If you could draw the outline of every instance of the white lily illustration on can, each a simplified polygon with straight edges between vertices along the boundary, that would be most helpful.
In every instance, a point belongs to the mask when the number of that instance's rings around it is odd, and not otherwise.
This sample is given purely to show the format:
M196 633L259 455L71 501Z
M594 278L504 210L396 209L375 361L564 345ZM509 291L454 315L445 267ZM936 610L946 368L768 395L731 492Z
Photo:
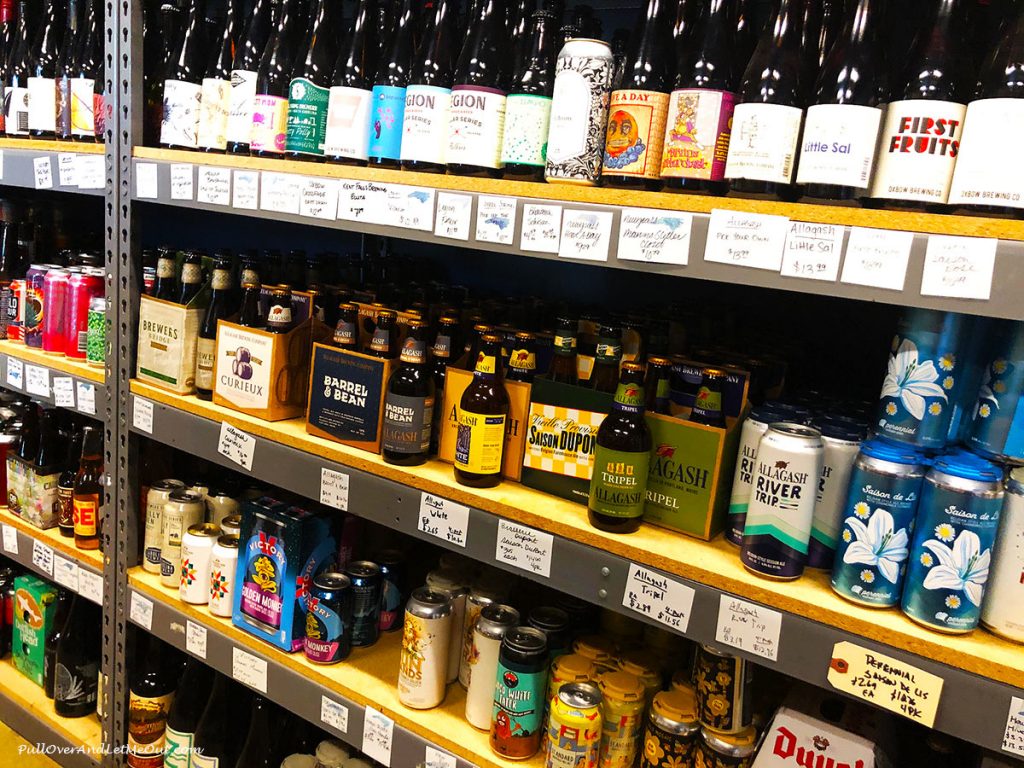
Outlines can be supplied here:
M926 397L936 397L948 401L946 393L937 382L939 375L932 360L919 361L917 345L909 339L904 339L897 350L890 358L880 397L897 398L915 419L920 420L925 416Z
M936 556L938 563L928 571L923 583L924 588L931 590L947 589L964 592L974 606L980 606L988 577L991 555L991 549L981 550L981 543L977 534L968 530L962 530L957 536L951 547L935 539L926 540L922 545Z
M876 508L866 523L854 516L848 517L845 523L852 531L856 540L850 543L843 556L843 561L848 564L862 564L875 567L890 583L895 584L899 578L900 564L908 558L908 535L904 528L894 531L894 519L891 513L881 508Z

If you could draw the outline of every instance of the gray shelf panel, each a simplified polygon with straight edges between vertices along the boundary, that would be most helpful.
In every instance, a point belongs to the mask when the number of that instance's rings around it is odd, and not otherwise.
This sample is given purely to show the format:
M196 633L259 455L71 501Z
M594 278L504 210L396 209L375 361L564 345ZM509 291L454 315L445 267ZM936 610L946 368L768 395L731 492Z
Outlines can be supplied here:
M56 747L59 751L47 755L54 761L65 768L95 768L101 762L83 749L80 745L73 743L43 720L8 696L3 688L0 688L0 720L23 737L29 743ZM5 764L14 766L20 763L12 755L8 755L10 762ZM40 688L40 697L44 696Z
M608 261L585 261L565 259L553 254L525 251L514 245L503 245L475 240L474 230L479 194L453 189L456 194L472 196L470 235L467 241L441 237L429 232L395 226L385 226L242 208L171 198L171 161L135 158L132 170L140 164L156 165L157 171L157 195L155 199L139 198L133 185L132 194L136 201L295 223L411 240L441 246L469 248L566 262L579 265L607 267L726 283L783 290L901 306L911 306L1024 321L1024 305L1019 301L1018 288L1024 281L1024 242L1000 239L995 260L990 301L982 301L925 296L920 293L928 235L919 232L915 235L902 291L865 287L836 281L832 282L781 276L778 272L704 261L704 253L710 215L705 213L694 213L687 266L657 264L619 259L616 253L622 207L502 195L516 200L516 225L513 243L520 243L524 204L559 204L568 209L612 213L609 254ZM195 190L200 165L216 166L216 158L195 157L192 170ZM317 165L311 164L308 176L315 176Z
M0 386L13 391L28 394L35 399L52 405L56 404L54 389L54 378L70 378L72 382L72 390L75 406L63 406L76 413L87 416L93 419L102 420L107 398L106 385L54 368L49 368L36 362L0 352ZM28 383L24 366L32 366L45 369L47 373L45 395L41 394L42 388L35 392L30 392L27 388ZM8 367L11 359L17 360L23 364L21 387L12 385L8 377ZM93 411L83 410L79 397L79 385L93 388Z
M827 678L834 645L845 640L875 653L883 653L943 678L944 690L934 728L990 749L999 750L1012 696L1024 696L1020 689L873 641L868 638L783 611L778 660L768 664L783 674L829 689ZM480 509L470 508L467 546L462 548L421 532L417 527L421 491L355 468L335 463L286 445L254 436L255 441L251 477L318 501L323 468L349 475L349 511L395 530L507 570L521 577L529 573L494 560L500 517ZM554 565L549 578L531 576L546 585L595 604L659 626L663 626L621 605L631 561L622 557L562 536L554 536L551 561ZM153 432L132 431L210 461L241 472L241 468L217 451L221 423L153 401ZM670 576L695 591L686 637L765 664L764 659L716 642L719 603L725 592L705 584ZM825 599L840 599L828 594Z
M40 146L33 149L33 141L29 139L16 140L25 147L11 148L11 141L0 142L0 155L2 155L2 176L0 186L36 189L36 159L49 158L51 186L39 189L87 195L97 198L105 194L105 188L81 188L76 184L62 184L60 160L62 155L73 155L77 157L97 157L103 159L103 154L84 153L74 152L70 144L67 149L54 150L49 148L56 143L51 141L39 142Z

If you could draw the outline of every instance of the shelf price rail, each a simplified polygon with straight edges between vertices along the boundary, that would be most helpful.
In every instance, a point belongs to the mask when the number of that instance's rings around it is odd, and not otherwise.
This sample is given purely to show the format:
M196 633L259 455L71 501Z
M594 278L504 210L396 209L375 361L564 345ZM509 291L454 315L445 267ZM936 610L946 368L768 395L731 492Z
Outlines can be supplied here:
M103 369L55 355L49 355L37 349L6 340L0 340L0 386L13 391L24 393L43 402L72 410L95 419L102 418L101 414L107 395Z
M6 138L0 138L0 186L10 186L38 190L48 190L82 194L98 197L105 193L107 171L103 144L98 143Z

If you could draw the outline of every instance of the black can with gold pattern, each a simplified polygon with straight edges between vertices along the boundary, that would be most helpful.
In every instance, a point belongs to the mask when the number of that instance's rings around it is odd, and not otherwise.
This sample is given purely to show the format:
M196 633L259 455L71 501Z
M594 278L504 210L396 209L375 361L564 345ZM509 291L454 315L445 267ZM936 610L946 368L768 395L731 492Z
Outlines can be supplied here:
M693 754L700 737L700 725L697 719L696 700L692 692L672 690L657 693L653 698L646 722L640 768L689 768L692 764Z
M694 753L693 768L750 768L756 753L756 730L752 725L736 733L728 734L716 732L706 727L701 729L701 737Z
M737 733L752 723L751 690L752 665L743 659L702 644L697 651L694 680L696 691L698 717L702 725L722 733Z

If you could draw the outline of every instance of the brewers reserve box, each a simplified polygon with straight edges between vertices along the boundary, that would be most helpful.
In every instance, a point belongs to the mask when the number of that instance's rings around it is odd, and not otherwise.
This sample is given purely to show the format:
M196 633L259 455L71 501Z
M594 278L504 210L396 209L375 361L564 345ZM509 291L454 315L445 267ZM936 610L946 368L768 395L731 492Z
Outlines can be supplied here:
M138 333L137 379L179 394L192 394L195 390L195 376L199 327L209 298L209 287L205 285L187 305L143 295L140 302Z

